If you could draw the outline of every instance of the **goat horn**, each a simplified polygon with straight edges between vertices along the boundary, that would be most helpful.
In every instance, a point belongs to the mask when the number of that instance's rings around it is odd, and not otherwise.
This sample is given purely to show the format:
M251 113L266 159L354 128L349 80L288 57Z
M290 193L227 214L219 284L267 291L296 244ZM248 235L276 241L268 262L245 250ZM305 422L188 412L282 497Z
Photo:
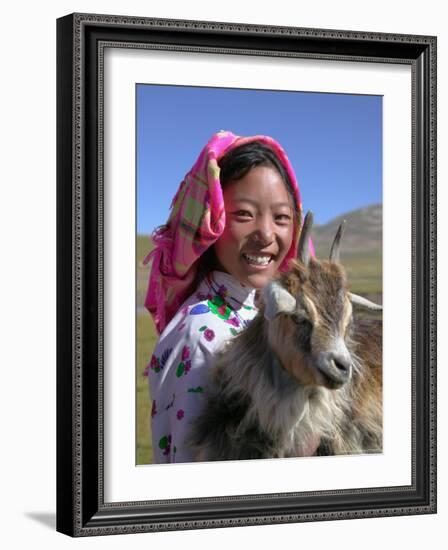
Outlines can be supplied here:
M344 232L346 222L344 219L339 226L331 248L330 255L330 261L335 262L339 262L340 256L340 244L342 236Z
M313 222L313 213L310 211L308 211L305 217L303 225L301 230L300 237L298 245L298 250L297 259L306 266L309 262L310 255L309 246L309 237Z
M349 298L352 303L355 304L359 305L366 308L379 311L383 309L382 305L376 304L373 302L361 296L352 293L348 293Z

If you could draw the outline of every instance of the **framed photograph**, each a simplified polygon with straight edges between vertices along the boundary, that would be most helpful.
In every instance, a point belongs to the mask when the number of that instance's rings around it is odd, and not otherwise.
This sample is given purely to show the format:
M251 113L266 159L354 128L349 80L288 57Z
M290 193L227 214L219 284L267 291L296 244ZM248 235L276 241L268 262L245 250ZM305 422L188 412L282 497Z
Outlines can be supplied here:
M57 530L71 536L82 536L436 513L436 37L85 14L73 14L57 20L57 221L58 225Z

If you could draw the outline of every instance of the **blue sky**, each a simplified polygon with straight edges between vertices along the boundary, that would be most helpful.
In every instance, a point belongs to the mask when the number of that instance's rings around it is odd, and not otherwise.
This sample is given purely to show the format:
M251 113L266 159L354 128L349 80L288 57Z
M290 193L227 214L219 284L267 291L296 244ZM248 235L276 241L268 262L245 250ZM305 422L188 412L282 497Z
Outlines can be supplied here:
M158 225L166 222L171 201L180 183L195 161L201 150L212 134L222 129L241 135L265 134L274 138L283 146L294 168L301 192L304 210L313 210L316 223L325 223L345 212L371 204L382 203L382 97L378 96L281 91L248 90L219 88L138 84L136 93L137 105L137 232L148 234Z

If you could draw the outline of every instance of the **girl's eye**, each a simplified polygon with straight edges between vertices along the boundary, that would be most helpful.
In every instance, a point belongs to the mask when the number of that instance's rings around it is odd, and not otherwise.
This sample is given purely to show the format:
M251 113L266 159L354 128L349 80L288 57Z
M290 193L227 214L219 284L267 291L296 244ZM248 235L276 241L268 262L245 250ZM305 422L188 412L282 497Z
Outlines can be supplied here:
M277 214L275 217L276 220L282 222L288 222L291 220L291 216L289 214L285 214L284 213L280 214Z
M242 210L238 210L240 211L236 211L234 214L239 217L251 217L252 214L248 211Z

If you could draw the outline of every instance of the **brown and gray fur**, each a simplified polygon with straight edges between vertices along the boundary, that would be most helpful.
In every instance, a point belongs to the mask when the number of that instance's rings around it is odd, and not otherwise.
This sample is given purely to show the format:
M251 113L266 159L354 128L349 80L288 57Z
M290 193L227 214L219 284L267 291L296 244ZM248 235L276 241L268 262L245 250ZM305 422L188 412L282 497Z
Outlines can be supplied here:
M382 321L362 319L353 314L354 304L380 309L349 292L345 272L338 260L338 249L329 260L318 260L309 256L306 231L299 245L299 259L292 264L289 272L280 276L265 288L259 312L247 329L234 338L221 353L211 371L210 391L205 409L193 427L190 440L197 460L225 460L382 452ZM308 232L312 223L308 218ZM341 237L341 229L335 241Z

